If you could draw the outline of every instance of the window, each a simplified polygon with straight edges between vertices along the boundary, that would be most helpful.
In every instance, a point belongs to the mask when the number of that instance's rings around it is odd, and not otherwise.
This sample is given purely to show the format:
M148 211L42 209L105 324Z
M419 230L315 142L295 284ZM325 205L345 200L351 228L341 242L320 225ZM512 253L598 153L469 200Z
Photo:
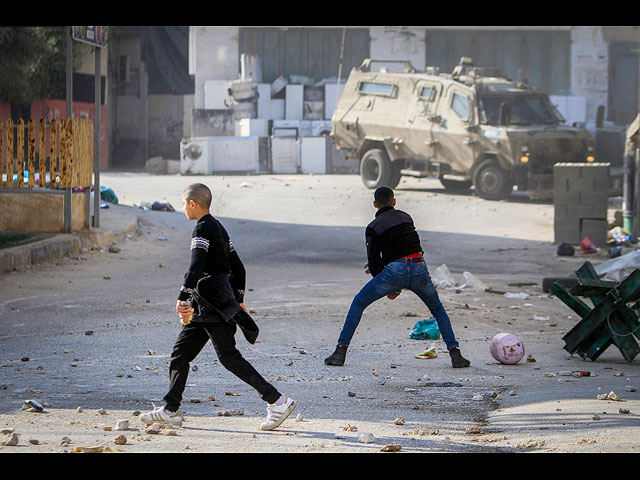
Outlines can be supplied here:
M467 97L463 95L457 93L453 93L451 104L451 107L460 118L464 121L469 121L469 102Z
M368 94L388 96L392 96L394 92L394 85L390 84L386 84L370 82L361 82L359 86L359 92L364 94Z
M432 101L434 96L435 90L430 86L426 86L421 89L420 96L421 99L429 101Z

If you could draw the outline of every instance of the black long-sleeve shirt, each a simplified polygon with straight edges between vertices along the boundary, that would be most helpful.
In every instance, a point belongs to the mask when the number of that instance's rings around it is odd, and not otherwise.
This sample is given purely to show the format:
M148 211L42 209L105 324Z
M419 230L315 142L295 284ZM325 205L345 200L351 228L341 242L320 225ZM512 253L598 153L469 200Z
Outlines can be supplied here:
M210 214L205 214L197 223L193 230L191 242L191 255L190 264L178 297L179 300L186 300L190 299L198 281L207 274L220 273L230 273L230 282L239 303L243 303L246 278L245 268L232 243L227 232L219 221Z
M369 271L374 277L381 272L384 266L393 261L412 254L423 253L418 235L411 216L407 213L390 206L381 208L376 212L375 219L366 227L365 234Z

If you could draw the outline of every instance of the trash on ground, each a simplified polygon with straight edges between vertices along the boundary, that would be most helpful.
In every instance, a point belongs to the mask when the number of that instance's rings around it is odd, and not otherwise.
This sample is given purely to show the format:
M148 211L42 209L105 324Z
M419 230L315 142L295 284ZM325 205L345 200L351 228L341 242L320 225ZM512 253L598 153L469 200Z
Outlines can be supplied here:
M599 249L595 246L588 236L585 236L583 240L578 248L578 251L583 254L589 254L598 253Z
M401 450L401 445L395 444L390 444L382 447L380 451L385 452L396 452Z
M119 202L118 198L112 189L104 186L100 186L100 199L110 203L117 204Z
M569 243L563 242L558 245L557 252L557 254L561 256L573 256L575 253L575 247Z
M621 281L627 277L633 270L640 267L640 250L635 250L626 254L601 263L595 267L596 273L605 280L616 281Z
M359 433L358 440L361 443L373 443L375 439L374 435L371 433L365 432Z
M520 338L510 333L499 333L490 341L490 353L494 359L504 364L514 364L520 361L524 357L525 351L524 344Z
M466 287L472 290L486 291L489 287L477 277L469 272L466 271L462 273L466 283L460 287L461 289Z
M41 412L44 410L44 407L38 402L34 400L27 400L23 402L22 410L26 411Z
M168 202L164 202L154 201L151 205L151 210L160 211L165 211L174 212L175 210L173 206L169 203Z
M513 299L524 299L528 298L529 295L525 293L519 293L508 292L504 293L504 295L506 298Z
M443 264L434 271L432 275L432 280L435 286L442 288L455 288L457 284L453 276L450 272L446 264Z
M415 358L418 359L428 359L437 358L437 354L435 346L435 344L431 344L426 350L421 353L416 355Z
M440 338L440 331L436 321L434 318L420 320L415 324L410 334L410 338L415 339L421 340L430 339L435 340Z

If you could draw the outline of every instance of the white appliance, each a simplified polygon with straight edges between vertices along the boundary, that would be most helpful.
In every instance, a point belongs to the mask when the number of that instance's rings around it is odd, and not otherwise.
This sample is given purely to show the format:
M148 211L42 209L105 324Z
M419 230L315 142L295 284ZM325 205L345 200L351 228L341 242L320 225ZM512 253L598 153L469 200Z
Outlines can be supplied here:
M320 120L316 121L311 121L311 131L310 135L313 136L329 135L332 130L332 122L329 120Z
M251 174L264 172L268 170L268 160L266 157L268 150L265 146L267 141L267 137L250 136L251 137L210 137L211 140L212 174L231 173L242 173Z
M303 113L304 103L303 98L304 90L304 86L292 84L293 85L286 85L285 96L285 119L290 120L299 120L303 119Z
M328 170L328 160L330 157L329 147L330 137L325 136L311 137L300 137L300 169L301 173L306 174L314 173L319 174L326 174Z
M294 174L298 172L299 148L299 141L294 137L273 137L271 140L271 167L272 173L279 174Z
M242 118L237 123L238 128L237 131L237 136L247 137L250 136L268 136L268 120L260 118L256 119L246 118Z
M257 87L257 92L258 96L257 101L257 118L261 118L269 120L284 119L285 115L285 99L277 99L271 98L271 84L260 83Z
M213 80L204 82L204 109L209 110L227 110L232 106L233 101L229 94L229 81L225 80Z
M182 139L180 146L180 174L207 175L212 174L213 168L213 164L211 142L211 137L195 137L187 139Z
M341 82L339 88L337 83L329 83L325 84L324 109L324 119L331 120L333 114L336 108L337 102L344 89L344 84L345 83Z

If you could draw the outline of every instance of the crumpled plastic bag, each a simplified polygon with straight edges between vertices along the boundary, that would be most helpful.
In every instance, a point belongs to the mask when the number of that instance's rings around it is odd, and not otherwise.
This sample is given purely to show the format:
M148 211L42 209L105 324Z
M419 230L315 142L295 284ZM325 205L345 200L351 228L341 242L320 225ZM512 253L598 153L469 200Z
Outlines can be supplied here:
M414 326L409 336L413 339L424 340L428 339L435 340L440 338L440 331L438 327L437 323L435 319L432 318L430 319L419 320Z
M601 263L595 267L596 273L605 280L621 282L636 269L640 268L640 250L636 250L613 259Z
M443 264L434 271L432 275L432 281L436 287L445 288L445 289L452 288L456 288L456 282L453 276L450 272L446 264Z
M488 286L477 277L469 272L466 271L462 273L466 282L464 286L472 290L485 291L488 289Z

